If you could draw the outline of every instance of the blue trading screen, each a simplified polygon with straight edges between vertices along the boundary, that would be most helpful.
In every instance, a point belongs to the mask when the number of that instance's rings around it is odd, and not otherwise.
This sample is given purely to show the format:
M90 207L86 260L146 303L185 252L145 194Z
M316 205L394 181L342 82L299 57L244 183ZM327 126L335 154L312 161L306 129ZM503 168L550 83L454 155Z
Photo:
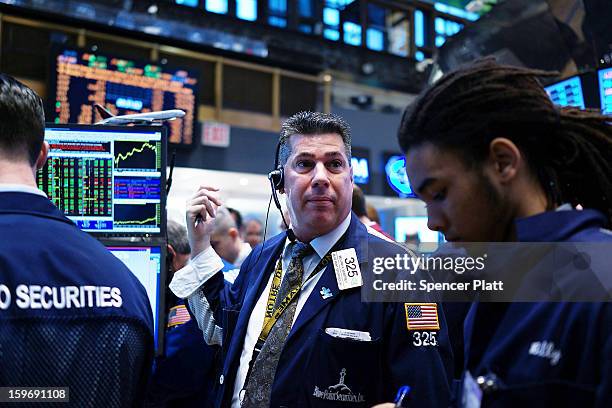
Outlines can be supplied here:
M612 68L608 68L606 69L602 69L598 71L599 92L600 96L602 113L608 115L612 115Z
M107 249L123 262L127 266L143 285L147 293L153 313L156 339L157 344L160 297L165 293L161 283L161 251L159 246L146 246L132 247L107 245Z
M408 237L416 235L418 238L419 242L434 243L441 241L441 236L439 232L430 230L427 224L428 220L427 216L401 216L395 218L395 240L401 243L405 242Z
M37 175L38 187L46 193L50 200L84 231L97 233L126 235L133 234L161 234L163 205L162 196L164 170L162 166L163 151L162 130L145 130L135 127L113 128L82 126L78 127L48 127L45 131L45 139L50 145L49 157L45 166Z
M52 75L50 99L54 101L53 112L53 120L56 124L63 123L93 123L102 119L92 107L96 103L103 105L113 113L121 115L175 109L185 110L185 117L168 122L169 134L169 142L189 145L193 145L193 138L197 104L196 96L198 81L194 74L185 70L171 70L165 66L142 63L79 50L64 50L55 55L54 70Z
M565 107L570 106L585 109L585 102L580 78L576 76L546 87L545 89L554 104Z

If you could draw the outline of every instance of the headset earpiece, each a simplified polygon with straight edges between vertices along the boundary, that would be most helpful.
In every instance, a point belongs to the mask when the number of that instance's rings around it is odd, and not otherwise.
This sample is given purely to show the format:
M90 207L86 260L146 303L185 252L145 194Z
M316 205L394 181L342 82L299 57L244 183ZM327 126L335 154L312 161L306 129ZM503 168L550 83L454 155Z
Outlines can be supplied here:
M281 144L280 139L276 146L275 155L274 166L274 170L268 173L268 177L274 190L281 190L284 186L284 171L283 167L279 162L279 157Z
M274 170L269 173L268 174L268 178L271 182L274 190L281 190L284 186L284 173L283 169L280 165L276 170Z
M281 144L280 140L276 147L275 160L274 165L276 168L268 173L268 178L270 182L272 193L272 197L274 201L275 205L279 211L283 222L287 230L287 236L292 242L296 239L295 235L289 225L285 219L277 192L277 191L281 191L284 187L284 170L283 166L279 162L279 156ZM266 223L267 226L267 220Z

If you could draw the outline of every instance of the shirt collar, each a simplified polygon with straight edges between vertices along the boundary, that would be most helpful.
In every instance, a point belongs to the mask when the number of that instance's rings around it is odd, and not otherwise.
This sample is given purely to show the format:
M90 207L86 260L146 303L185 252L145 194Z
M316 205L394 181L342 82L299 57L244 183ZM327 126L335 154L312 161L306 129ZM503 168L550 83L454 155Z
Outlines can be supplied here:
M351 212L347 216L336 228L324 235L315 238L311 240L310 244L318 256L322 259L327 254L347 230L349 227L351 219ZM292 243L288 238L285 241L285 256L289 253L287 249Z
M28 185L22 184L6 184L0 183L0 192L15 192L28 193L42 196L47 198L47 195L41 190L37 188Z

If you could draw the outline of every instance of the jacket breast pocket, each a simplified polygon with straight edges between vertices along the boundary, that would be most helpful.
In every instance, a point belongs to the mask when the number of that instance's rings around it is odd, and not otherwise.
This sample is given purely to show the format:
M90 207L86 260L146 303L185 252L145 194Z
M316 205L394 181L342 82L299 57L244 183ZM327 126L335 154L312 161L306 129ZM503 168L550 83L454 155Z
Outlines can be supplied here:
M320 329L315 337L313 347L308 360L304 381L306 399L311 407L336 407L340 405L351 407L370 407L372 401L376 400L381 376L381 340L363 341L334 337Z

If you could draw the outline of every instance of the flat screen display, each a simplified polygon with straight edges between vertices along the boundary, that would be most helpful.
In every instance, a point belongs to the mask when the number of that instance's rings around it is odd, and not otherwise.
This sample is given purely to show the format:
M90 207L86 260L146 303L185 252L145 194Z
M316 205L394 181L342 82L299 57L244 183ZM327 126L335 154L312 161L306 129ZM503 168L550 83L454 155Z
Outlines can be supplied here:
M162 251L160 246L135 246L137 245L105 243L108 250L125 264L138 279L144 287L146 291L151 305L154 322L154 329L156 348L160 343L159 327L160 317L164 317L164 304L163 297L165 296Z
M570 106L585 109L585 101L583 89L580 77L575 76L559 82L545 87L545 89L554 104L565 107Z
M599 91L601 106L602 113L608 115L612 115L612 68L606 68L598 71L598 75Z
M53 122L57 124L73 123L92 124L102 119L94 108L94 104L100 104L116 115L132 114L175 109L185 110L185 116L167 123L170 143L189 145L194 143L194 126L196 122L198 78L195 73L182 69L171 69L166 66L134 61L100 53L95 53L77 49L63 49L53 53L53 71L51 76L49 98L54 104L51 110Z
M400 243L410 243L418 247L422 243L438 243L442 241L442 237L439 232L430 230L427 225L428 216L401 216L395 218L395 240Z
M113 127L86 125L49 125L45 130L45 139L50 145L47 163L37 174L38 187L46 193L50 200L84 231L96 234L128 236L135 235L163 235L165 222L165 174L166 170L165 129L161 127Z

